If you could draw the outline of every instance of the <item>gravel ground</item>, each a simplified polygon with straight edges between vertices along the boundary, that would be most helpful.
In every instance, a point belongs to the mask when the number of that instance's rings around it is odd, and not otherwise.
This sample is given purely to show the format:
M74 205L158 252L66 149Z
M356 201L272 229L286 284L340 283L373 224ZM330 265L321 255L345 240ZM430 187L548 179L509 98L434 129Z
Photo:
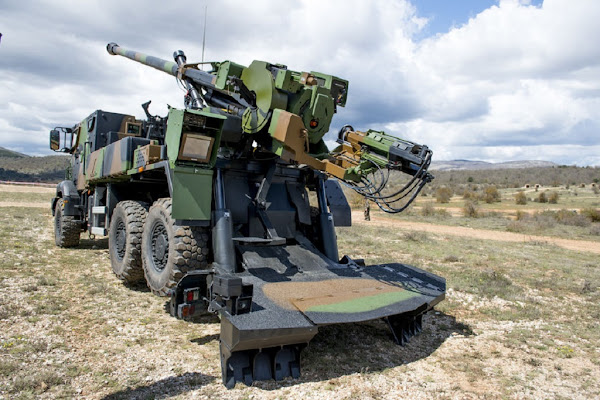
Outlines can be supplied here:
M541 308L551 305L552 298L543 289L527 288L527 295L521 299L481 296L454 288L450 279L447 298L440 308L424 317L424 332L402 348L392 343L382 321L324 327L303 353L301 379L276 382L257 382L251 388L239 383L233 390L226 390L221 383L218 342L219 322L215 317L206 317L194 324L172 319L165 311L165 300L154 296L144 287L126 287L111 273L106 240L90 241L84 237L79 249L59 249L54 247L50 212L34 208L4 207L0 211L0 399L51 399L70 398L93 399L212 399L216 398L237 399L477 399L481 398L538 399L582 399L599 398L600 356L596 334L572 330L578 316L557 313L553 318L517 318L510 320L481 312L486 309L500 314L521 306L518 302L531 302ZM561 298L574 310L581 310L582 322L598 325L590 308L590 297L575 294ZM340 232L342 241L352 231Z

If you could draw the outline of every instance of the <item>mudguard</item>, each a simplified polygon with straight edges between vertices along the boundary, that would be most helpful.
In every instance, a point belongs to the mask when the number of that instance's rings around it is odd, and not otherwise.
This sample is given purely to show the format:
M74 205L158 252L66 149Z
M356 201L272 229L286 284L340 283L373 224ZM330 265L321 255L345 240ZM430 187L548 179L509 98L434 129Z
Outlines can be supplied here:
M77 206L79 205L80 201L80 197L75 186L73 182L69 180L64 180L57 185L55 198L52 199L51 204L52 215L55 216L55 209L57 201L61 198L65 200L64 205L64 215L69 216L81 217L81 213Z

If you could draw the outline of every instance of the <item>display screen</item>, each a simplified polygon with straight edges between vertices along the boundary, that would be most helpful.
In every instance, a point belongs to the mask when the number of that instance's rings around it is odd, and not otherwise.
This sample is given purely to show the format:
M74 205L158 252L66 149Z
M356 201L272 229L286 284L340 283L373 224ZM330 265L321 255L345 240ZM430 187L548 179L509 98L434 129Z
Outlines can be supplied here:
M138 136L140 135L141 128L142 127L138 124L127 123L127 131L126 133Z
M202 135L188 133L183 135L182 145L180 150L179 157L181 159L200 162L207 162L210 160L212 147L213 146L214 138Z

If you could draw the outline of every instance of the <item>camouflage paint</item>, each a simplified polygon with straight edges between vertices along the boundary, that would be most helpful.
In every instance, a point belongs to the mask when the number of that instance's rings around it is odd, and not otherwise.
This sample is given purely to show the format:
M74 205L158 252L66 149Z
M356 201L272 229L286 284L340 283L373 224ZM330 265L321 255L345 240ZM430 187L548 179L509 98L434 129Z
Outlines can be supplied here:
M196 110L183 110L172 108L169 111L166 135L165 136L165 143L167 146L167 155L171 168L175 167L177 158L179 154L182 137L182 132L185 113L200 115L210 119L215 119L221 121L220 125L220 130L217 132L202 131L194 132L209 136L214 137L215 141L213 145L213 151L209 163L197 164L202 168L213 167L216 161L217 153L220 143L223 123L226 119L226 117L206 111Z
M110 48L109 52L112 54L120 55L145 64L159 70L177 76L178 66L176 62L168 61L142 53L129 50L117 46Z
M201 110L182 110L171 108L169 112L165 142L167 146L167 154L172 172L173 191L172 196L172 214L174 219L210 221L211 216L213 169L216 159L221 137L223 123L226 117ZM208 163L197 163L189 161L177 161L181 144L185 113L200 115L206 117L207 121L212 120L214 126L220 126L218 131L201 130L193 132L215 137L211 158Z
M302 282L277 282L267 283L261 288L264 294L282 308L290 310L296 309L302 312L317 312L356 313L370 311L422 295L417 291L407 290L399 283L360 278L341 278L316 281Z
M132 138L124 138L108 145L105 147L104 164L101 176L106 177L126 174L127 170L132 169L132 161L131 156L133 153L133 144L127 142L132 140Z
M391 305L395 303L401 302L420 295L421 294L412 291L402 290L402 291L382 293L377 295L362 297L337 303L317 305L306 309L305 312L348 313L356 313L370 311Z
M270 71L267 69L268 63L261 61L253 61L249 67L243 70L241 77L248 89L256 94L256 109L247 108L242 118L242 127L244 132L249 133L256 133L266 127L270 117L269 111L273 109L286 109L287 105L287 96L275 88L273 77Z
M86 171L86 175L88 182L96 180L102 177L102 172L104 159L105 147L93 152L89 156Z
M242 72L246 67L242 65L229 61L225 61L220 63L215 63L217 71L216 76L214 82L215 87L222 90L233 91L233 87L227 84L230 76L241 77Z

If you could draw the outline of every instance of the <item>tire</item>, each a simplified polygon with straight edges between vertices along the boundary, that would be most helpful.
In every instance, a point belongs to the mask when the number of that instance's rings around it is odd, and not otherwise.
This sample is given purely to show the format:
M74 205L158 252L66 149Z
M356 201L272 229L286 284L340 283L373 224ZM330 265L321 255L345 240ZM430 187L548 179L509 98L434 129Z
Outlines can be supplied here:
M130 283L136 283L142 281L144 277L141 252L141 245L143 225L147 215L147 211L143 204L135 201L127 200L118 203L113 211L109 229L109 254L113 271L120 280Z
M54 224L55 240L56 245L63 248L74 247L79 245L81 229L81 224L76 220L74 216L64 216L64 203L63 199L58 199L55 208Z
M156 201L149 210L144 226L142 236L142 262L146 281L148 286L155 295L166 296L170 291L188 271L208 268L209 242L208 228L181 226L176 225L171 216L172 203L170 198L164 198Z

